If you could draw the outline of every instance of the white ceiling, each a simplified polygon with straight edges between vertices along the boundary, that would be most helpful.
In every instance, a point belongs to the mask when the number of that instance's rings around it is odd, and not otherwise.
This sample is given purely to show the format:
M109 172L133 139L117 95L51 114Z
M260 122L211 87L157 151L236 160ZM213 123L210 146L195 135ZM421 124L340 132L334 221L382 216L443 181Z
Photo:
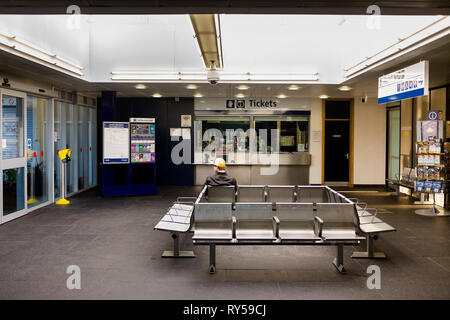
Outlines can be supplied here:
M402 62L416 61L417 57L434 59L435 63L430 62L430 69L442 73L436 82L448 82L448 45L442 50L442 46L449 42L449 36L441 40L441 47L428 54L426 48L406 56L402 60L388 66L382 66L347 82L355 89L350 92L342 92L336 89L344 79L344 67L354 64L437 20L439 16L380 16L380 29L371 29L366 26L368 16L312 15L236 15L221 14L221 19L224 71L228 72L283 73L308 73L319 72L320 80L317 84L304 84L299 91L288 91L286 85L273 84L265 85L250 85L250 90L242 92L250 97L265 97L285 94L290 97L316 96L326 94L336 97L346 97L356 95L376 96L376 80L381 72ZM82 15L80 22L80 29L72 30L68 28L68 16L58 15L0 15L0 30L20 37L46 50L50 51L84 67L84 82L57 72L48 72L49 68L44 68L33 63L25 64L19 59L13 59L5 54L0 61L0 70L17 74L24 73L36 78L63 84L81 91L115 90L125 96L148 96L157 91L165 96L191 96L195 93L201 93L208 97L222 97L233 96L240 92L235 84L222 84L212 87L207 84L200 84L198 90L187 90L184 84L149 84L146 90L136 90L133 83L112 83L110 71L204 71L204 66L195 43L188 15ZM45 72L52 76L45 77Z

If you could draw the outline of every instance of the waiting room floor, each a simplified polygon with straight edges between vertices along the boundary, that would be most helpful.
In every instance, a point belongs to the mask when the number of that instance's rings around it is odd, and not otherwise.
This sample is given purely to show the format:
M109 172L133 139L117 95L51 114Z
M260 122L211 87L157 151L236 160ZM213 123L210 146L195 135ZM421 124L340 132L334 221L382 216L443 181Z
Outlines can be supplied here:
M95 189L70 198L71 204L66 207L52 205L35 211L24 217L0 226L0 299L450 299L450 218L434 218L415 215L413 211L421 206L412 205L411 197L392 197L386 192L342 192L347 196L356 197L381 210L379 217L397 228L397 232L382 234L375 244L376 248L387 253L388 260L354 260L350 258L352 252L365 249L362 243L359 248L344 247L346 275L339 274L331 263L335 256L336 247L284 246L217 247L217 274L208 274L209 252L206 246L193 247L190 235L182 236L181 250L194 250L197 257L193 259L161 259L161 251L172 248L172 241L168 233L152 230L176 196L195 196L200 189L193 187L162 187L159 195L122 198L102 198ZM66 286L67 275L66 270L69 265L78 265L81 269L81 290L68 290ZM368 265L377 264L381 269L381 290L369 290L366 285Z

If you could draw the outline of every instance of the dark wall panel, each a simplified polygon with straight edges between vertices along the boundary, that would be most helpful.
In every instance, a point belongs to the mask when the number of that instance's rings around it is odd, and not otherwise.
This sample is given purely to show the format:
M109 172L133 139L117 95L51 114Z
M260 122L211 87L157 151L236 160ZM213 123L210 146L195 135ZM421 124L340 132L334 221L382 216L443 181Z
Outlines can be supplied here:
M171 159L171 154L172 148L179 142L172 142L170 139L170 128L177 128L181 127L181 115L186 114L194 115L194 98L180 98L178 102L173 98L115 98L114 119L107 119L115 121L128 121L132 117L142 117L140 118L152 117L156 118L156 158L157 180L158 185L194 185L194 168L192 164L183 164L175 165ZM193 160L193 144L191 140L190 146L191 156L191 163ZM99 128L102 128L102 121L99 117ZM101 145L99 145L100 162L101 160ZM191 137L193 137L193 128L191 128ZM104 106L100 99L99 106Z

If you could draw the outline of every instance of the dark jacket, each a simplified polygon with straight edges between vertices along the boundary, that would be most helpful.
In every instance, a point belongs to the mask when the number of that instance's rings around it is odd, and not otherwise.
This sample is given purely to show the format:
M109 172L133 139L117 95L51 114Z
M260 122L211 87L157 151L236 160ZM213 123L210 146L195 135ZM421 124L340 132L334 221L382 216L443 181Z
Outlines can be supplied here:
M212 175L208 176L206 180L204 185L219 186L235 186L235 189L237 189L237 182L235 178L230 176L225 173L216 172Z

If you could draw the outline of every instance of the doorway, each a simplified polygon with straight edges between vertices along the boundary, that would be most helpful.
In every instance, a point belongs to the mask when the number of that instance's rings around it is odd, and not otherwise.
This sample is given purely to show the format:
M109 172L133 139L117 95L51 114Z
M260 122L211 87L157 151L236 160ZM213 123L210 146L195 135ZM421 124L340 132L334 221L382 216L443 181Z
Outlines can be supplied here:
M387 179L392 180L400 180L400 148L401 116L401 111L399 105L398 107L387 108L387 126L388 130L387 135Z
M352 125L351 117L352 111L352 101L348 100L325 100L323 106L323 158L323 183L328 185L337 186L353 186L351 171L352 157L352 135L351 137Z
M1 208L0 217L0 224L9 221L25 214L27 209L26 198L27 182L26 178L27 154L24 143L26 134L27 120L25 116L26 94L5 89L0 89L1 113L1 154L0 169L2 173L2 182L0 185Z

